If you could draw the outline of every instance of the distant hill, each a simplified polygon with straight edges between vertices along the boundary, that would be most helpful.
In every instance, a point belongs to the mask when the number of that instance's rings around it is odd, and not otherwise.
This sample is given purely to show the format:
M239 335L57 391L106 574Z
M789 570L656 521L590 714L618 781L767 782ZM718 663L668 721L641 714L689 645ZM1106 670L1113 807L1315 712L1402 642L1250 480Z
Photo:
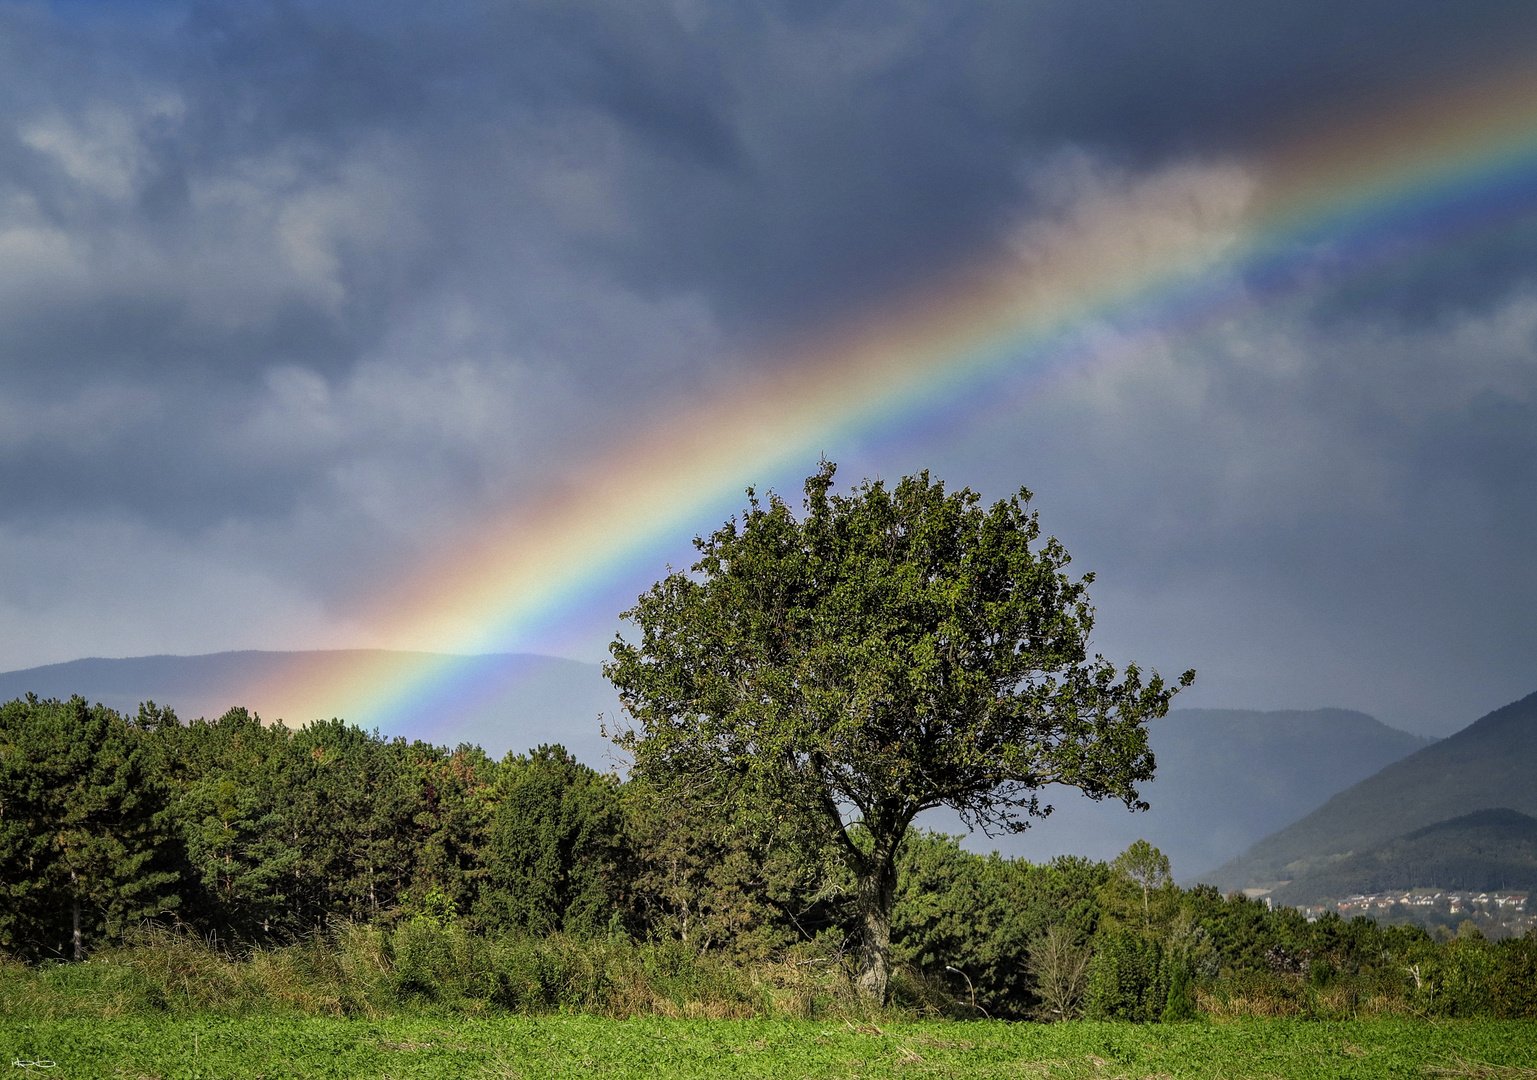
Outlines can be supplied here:
M1272 886L1284 880L1298 880L1346 857L1366 853L1414 830L1452 821L1478 810L1505 808L1524 814L1537 814L1537 693L1492 712L1453 735L1392 764L1338 794L1300 820L1258 842L1247 853L1202 878L1224 889Z
M1348 896L1420 888L1481 891L1537 889L1537 818L1506 808L1479 811L1413 831L1391 841L1325 865L1274 891L1274 901L1290 905L1319 903Z
M1430 740L1386 726L1366 714L1349 710L1275 711L1190 709L1174 711L1150 725L1150 743L1157 761L1156 780L1141 789L1152 810L1133 814L1118 803L1096 803L1068 789L1048 788L1042 795L1056 810L1021 836L990 840L974 836L967 846L985 850L993 848L1039 861L1064 852L1109 859L1139 838L1145 838L1169 855L1176 877L1184 882L1205 878L1201 872L1217 867L1268 834L1306 814L1337 793L1392 762L1430 745ZM937 813L930 827L957 829L959 825Z
M600 735L597 716L618 714L618 700L596 664L529 654L498 654L452 659L466 679L473 679L480 693L454 715L346 715L324 700L277 708L256 698L250 688L270 685L278 676L291 675L302 684L307 673L332 667L342 652L325 650L302 652L246 651L187 656L152 656L121 659L84 659L0 674L0 702L35 693L44 698L79 695L131 714L147 698L174 708L183 719L219 716L235 704L254 708L268 720L282 718L292 724L338 715L365 728L442 744L477 743L497 757L509 750L523 752L542 742L560 742L589 765L606 770L612 746ZM373 659L404 664L424 655L363 649Z

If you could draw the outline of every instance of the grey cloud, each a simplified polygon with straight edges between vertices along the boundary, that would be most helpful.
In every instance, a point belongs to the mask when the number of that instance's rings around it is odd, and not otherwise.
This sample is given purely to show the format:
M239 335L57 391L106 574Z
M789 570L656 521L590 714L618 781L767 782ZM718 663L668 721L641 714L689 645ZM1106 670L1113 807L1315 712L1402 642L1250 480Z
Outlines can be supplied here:
M314 596L290 575L265 572L238 529L224 529L184 539L147 523L100 511L86 515L64 515L22 526L0 524L0 560L9 570L0 580L0 655L20 665L35 657L89 653L97 655L138 655L158 653L198 653L212 641L256 644L281 638L309 648L335 642L336 623Z
M1075 156L1114 187L1185 161L1237 160L1254 144L1368 98L1386 102L1537 44L1537 15L1528 3L1248 3L696 4L193 4L182 14L64 21L39 6L0 6L0 522L7 667L104 651L344 643L349 599L483 514L539 486L589 449L773 355L762 347L965 262L1006 252L1016 223L1066 211L1041 169ZM845 475L923 466L1000 491L1024 481L1086 567L1100 569L1107 649L1208 669L1200 690L1213 705L1351 705L1434 727L1460 697L1523 692L1529 657L1532 414L1531 229L1508 228L1370 273L1355 273L1190 337L1128 338L1124 327L1094 327L1082 348L1124 351L1134 361L1061 365L1059 389L1033 405L1034 382L981 422L962 409L922 445L845 444Z
M1300 113L1323 124L1360 99L1390 100L1411 80L1422 90L1436 64L1465 64L1468 52L1519 51L1537 32L1530 10L1501 2L1454 10L1438 5L1182 4L829 5L788 13L758 6L751 16L705 18L695 34L729 62L722 78L681 84L677 91L731 119L741 151L732 170L700 170L688 182L671 156L639 154L630 164L630 188L641 194L632 242L613 251L632 279L672 284L708 275L723 310L752 327L836 312L986 246L1019 198L1012 176L1020 159L1071 141L1134 163L1261 142ZM568 25L565 49L579 53L592 47L580 21Z

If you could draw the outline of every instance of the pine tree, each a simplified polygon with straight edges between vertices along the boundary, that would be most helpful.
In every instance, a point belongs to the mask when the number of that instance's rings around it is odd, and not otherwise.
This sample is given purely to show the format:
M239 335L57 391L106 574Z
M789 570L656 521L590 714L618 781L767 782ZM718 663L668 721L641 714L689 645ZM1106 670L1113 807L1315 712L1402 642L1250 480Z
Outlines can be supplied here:
M182 729L160 729L173 762L176 816L186 856L187 894L182 915L205 933L245 940L264 938L286 928L290 900L285 889L300 853L286 839L287 818L274 779L289 734L282 728L268 728L244 708L235 708L211 723L200 720Z
M494 803L499 766L477 746L462 744L452 751L420 742L393 741L389 746L390 758L409 794L415 840L414 872L406 902L410 910L425 913L430 906L439 914L466 915L474 911L486 874L484 860Z
M181 900L174 890L178 877L170 845L171 821L162 764L152 732L132 726L116 712L78 697L64 702L27 697L0 708L0 792L0 866L9 902L0 918L0 946L23 955L60 955L83 960L90 942L120 935L130 923L175 909Z
M300 853L292 867L289 891L294 898L292 918L296 931L309 931L333 919L367 922L393 913L413 879L418 855L413 788L380 738L335 719L311 723L286 741L278 783L285 810L287 843Z
M615 781L579 763L560 746L541 746L526 757L509 757L500 768L496 804L486 855L488 882L482 898L490 919L499 925L536 932L594 933L609 927L622 901L622 876L627 857L622 813Z

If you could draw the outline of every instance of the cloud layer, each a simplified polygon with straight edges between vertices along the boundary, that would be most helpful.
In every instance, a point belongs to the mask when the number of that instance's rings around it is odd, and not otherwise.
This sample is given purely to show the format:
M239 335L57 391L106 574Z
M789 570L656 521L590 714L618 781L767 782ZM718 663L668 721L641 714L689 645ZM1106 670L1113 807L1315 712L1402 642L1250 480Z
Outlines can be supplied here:
M369 643L350 615L372 587L688 398L774 362L774 343L817 332L956 268L1069 242L1082 222L1123 206L1140 228L1204 230L1215 262L1257 178L1245 163L1272 138L1293 137L1347 103L1389 102L1537 47L1537 17L1525 3L1254 3L699 4L695 3L368 4L0 5L0 638L0 668L90 655ZM1097 573L1106 651L1202 669L1201 702L1256 707L1340 705L1443 732L1533 687L1533 528L1537 505L1536 227L1517 223L1370 270L1308 282L1283 301L1248 294L1237 274L1227 318L1181 334L1086 327L1085 355L1045 391L1033 384L899 438L828 447L856 474L926 467L994 494L1028 483L1048 525Z

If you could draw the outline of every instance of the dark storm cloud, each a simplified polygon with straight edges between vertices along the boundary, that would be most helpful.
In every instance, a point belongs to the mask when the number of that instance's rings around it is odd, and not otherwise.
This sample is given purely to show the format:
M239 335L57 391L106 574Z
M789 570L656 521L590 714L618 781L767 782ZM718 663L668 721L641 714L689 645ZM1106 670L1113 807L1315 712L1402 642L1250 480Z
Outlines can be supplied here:
M652 79L670 88L626 87L636 101L683 102L655 115L711 117L687 162L714 162L721 117L735 129L717 167L683 170L674 154L643 157L629 175L637 227L610 253L638 287L690 287L706 279L723 313L754 326L826 313L885 292L996 240L1000 221L1019 211L1018 167L1032 155L1071 143L1131 161L1155 161L1174 152L1220 152L1260 145L1284 125L1329 122L1364 99L1390 106L1401 92L1423 93L1439 76L1464 78L1469 57L1518 55L1537 44L1537 16L1520 4L1441 5L1282 3L1179 2L932 5L842 4L779 12L761 5L746 14L702 20L691 47L673 53L709 59L679 67L651 66ZM589 59L560 66L558 80L577 100L609 102L602 91L623 75L585 83L580 73L601 68L618 36L595 6L561 24L558 56ZM650 43L676 24L660 9L625 26L636 56L665 52ZM530 38L525 21L511 18L510 42Z
M343 599L483 512L533 488L615 432L727 380L763 345L1005 247L1020 223L1085 193L1040 178L1081 157L1085 183L1131 184L1181 161L1198 170L1369 103L1382 108L1537 48L1537 10L1524 3L1142 2L719 4L715 3L1 5L0 12L0 526L0 605L10 666L102 652L313 643ZM1035 485L1115 588L1131 638L1159 639L1159 599L1181 582L1191 650L1229 662L1234 705L1353 704L1348 671L1328 676L1325 700L1243 699L1244 659L1222 649L1248 611L1267 610L1275 633L1255 636L1301 671L1340 640L1288 652L1282 637L1321 619L1341 628L1401 623L1369 662L1378 679L1400 644L1427 653L1426 612L1452 606L1467 652L1499 656L1497 679L1514 682L1531 635L1497 632L1537 590L1522 568L1532 493L1530 271L1537 238L1530 226L1503 228L1319 288L1259 321L1167 347L1037 414L1026 408L976 443L949 432L931 448L962 480ZM1431 572L1460 540L1466 566L1490 565L1518 585L1497 596L1470 570Z
M859 4L721 9L658 4L447 5L425 17L370 5L196 5L175 33L106 41L78 32L43 49L72 77L53 81L14 46L13 92L66 110L130 95L149 80L178 95L186 114L138 120L133 220L164 233L207 229L206 213L190 206L195 178L257 156L287 153L303 177L325 177L371 140L387 140L420 185L400 211L432 226L392 264L377 244L347 261L348 308L321 319L297 296L270 298L291 307L267 335L220 344L217 362L256 367L301 338L330 371L377 338L398 300L442 284L470 249L489 271L507 273L485 241L520 246L535 224L504 206L522 187L514 166L532 159L590 158L614 185L625 227L606 235L560 235L550 241L646 294L703 291L723 317L756 328L813 310L829 315L986 244L1020 199L1015 172L1026 155L1070 141L1141 158L1182 150L1223 150L1300 114L1326 118L1340 104L1425 81L1427 70L1537 41L1537 19L1524 4L1222 4L1183 2L902 6ZM14 141L0 166L26 184L44 212L86 229L111 223ZM144 328L167 364L186 349L168 329ZM33 13L26 41L49 35Z
M626 229L621 236L568 238L641 290L707 289L724 314L755 326L871 295L987 241L1019 198L1013 175L1022 155L1068 141L1145 159L1178 150L1218 150L1271 135L1278 120L1324 120L1363 97L1423 88L1439 67L1461 74L1470 53L1480 58L1537 43L1537 21L1525 5L1106 3L1081 4L837 5L785 11L766 5L730 10L659 4L527 4L488 8L449 5L427 19L346 6L197 8L176 41L152 43L196 105L181 146L190 161L259 151L301 136L315 140L315 169L352 140L383 130L432 161L433 194L461 211L443 237L443 259L458 253L467 220L506 219L493 203L508 163L486 147L508 125L538 136L515 147L517 155L574 153L563 110L583 112L612 124L611 169L625 197Z

